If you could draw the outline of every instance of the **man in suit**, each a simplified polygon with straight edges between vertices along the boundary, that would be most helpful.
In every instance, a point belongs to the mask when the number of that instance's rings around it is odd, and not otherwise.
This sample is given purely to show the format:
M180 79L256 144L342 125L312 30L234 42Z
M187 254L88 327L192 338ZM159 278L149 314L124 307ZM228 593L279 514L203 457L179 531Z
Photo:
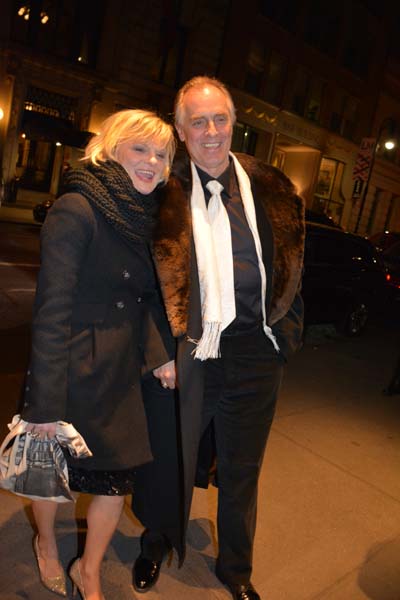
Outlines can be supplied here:
M188 522L193 484L206 486L212 460L216 454L216 480L218 487L218 511L217 520L219 549L216 564L216 575L230 590L234 600L259 600L260 596L250 582L257 507L257 483L282 377L283 365L301 343L303 307L299 291L302 271L304 236L304 208L291 183L281 172L250 156L236 156L230 152L235 115L233 101L226 87L218 80L206 77L196 77L185 84L177 94L175 109L176 128L181 141L185 143L189 159L176 161L161 204L159 222L154 243L154 256L171 330L178 341L177 374L179 390L184 482L183 489L183 535ZM160 536L157 547L157 532L147 530L142 539L142 552L134 565L135 588L146 592L157 580L165 547Z

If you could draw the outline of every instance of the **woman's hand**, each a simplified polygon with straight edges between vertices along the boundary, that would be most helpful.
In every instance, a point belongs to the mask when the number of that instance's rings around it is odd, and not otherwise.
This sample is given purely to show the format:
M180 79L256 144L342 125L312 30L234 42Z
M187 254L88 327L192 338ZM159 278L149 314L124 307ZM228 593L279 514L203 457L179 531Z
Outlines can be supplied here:
M175 363L173 360L153 370L153 375L160 380L161 385L165 388L174 389L176 382L176 376Z
M32 436L37 437L43 440L47 438L51 439L55 437L57 424L55 421L51 423L45 423L39 424L33 423L29 423L26 429L26 431L31 433Z

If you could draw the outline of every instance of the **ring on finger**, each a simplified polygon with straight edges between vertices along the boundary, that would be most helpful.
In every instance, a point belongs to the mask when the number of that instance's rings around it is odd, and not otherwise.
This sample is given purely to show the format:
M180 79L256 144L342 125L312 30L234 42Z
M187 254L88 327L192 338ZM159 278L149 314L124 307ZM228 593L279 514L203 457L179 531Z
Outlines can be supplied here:
M162 383L163 388L168 388L168 384L165 382Z

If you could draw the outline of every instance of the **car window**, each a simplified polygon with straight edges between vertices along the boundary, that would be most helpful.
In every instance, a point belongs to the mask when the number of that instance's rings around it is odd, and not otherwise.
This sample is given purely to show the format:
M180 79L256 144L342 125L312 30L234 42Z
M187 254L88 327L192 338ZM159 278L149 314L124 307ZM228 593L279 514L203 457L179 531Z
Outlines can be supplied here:
M400 241L395 243L382 253L386 257L394 258L399 257L400 259Z
M368 251L368 247L345 235L341 236L315 235L308 245L306 239L306 259L312 260L321 263L340 265L354 265L355 262L372 263L373 259L371 252Z

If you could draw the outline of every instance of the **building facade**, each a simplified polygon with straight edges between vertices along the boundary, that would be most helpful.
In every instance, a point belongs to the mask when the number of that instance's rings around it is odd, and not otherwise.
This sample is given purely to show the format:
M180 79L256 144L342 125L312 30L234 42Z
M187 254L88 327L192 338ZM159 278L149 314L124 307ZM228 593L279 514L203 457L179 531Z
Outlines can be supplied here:
M387 135L398 132L400 121L400 60L391 54L390 38L396 20L388 2L338 0L330 6L317 0L247 0L245 7L240 0L150 0L145 3L134 0L3 0L0 24L0 130L0 157L5 204L25 205L57 195L64 170L77 165L89 136L95 134L101 121L117 109L139 106L151 108L170 118L176 89L192 75L205 74L218 77L229 85L238 111L233 143L234 150L248 152L282 169L293 181L309 209L328 214L343 227L366 235L385 227L400 230L399 152L382 150ZM360 145L365 138L375 138L372 169L368 180L357 186L352 176Z
M311 210L328 214L343 228L369 235L384 225L400 229L397 201L399 176L397 168L398 146L400 142L399 75L390 59L391 40L397 39L398 13L385 2L339 1L329 4L313 0L248 0L245 12L241 3L233 0L226 30L220 74L231 86L238 109L238 120L247 134L252 136L255 153L280 168L290 177ZM354 181L353 172L362 139L375 137L375 153L369 181L360 186ZM389 132L379 125L389 120L396 133L397 147L391 152L381 152L382 145Z

